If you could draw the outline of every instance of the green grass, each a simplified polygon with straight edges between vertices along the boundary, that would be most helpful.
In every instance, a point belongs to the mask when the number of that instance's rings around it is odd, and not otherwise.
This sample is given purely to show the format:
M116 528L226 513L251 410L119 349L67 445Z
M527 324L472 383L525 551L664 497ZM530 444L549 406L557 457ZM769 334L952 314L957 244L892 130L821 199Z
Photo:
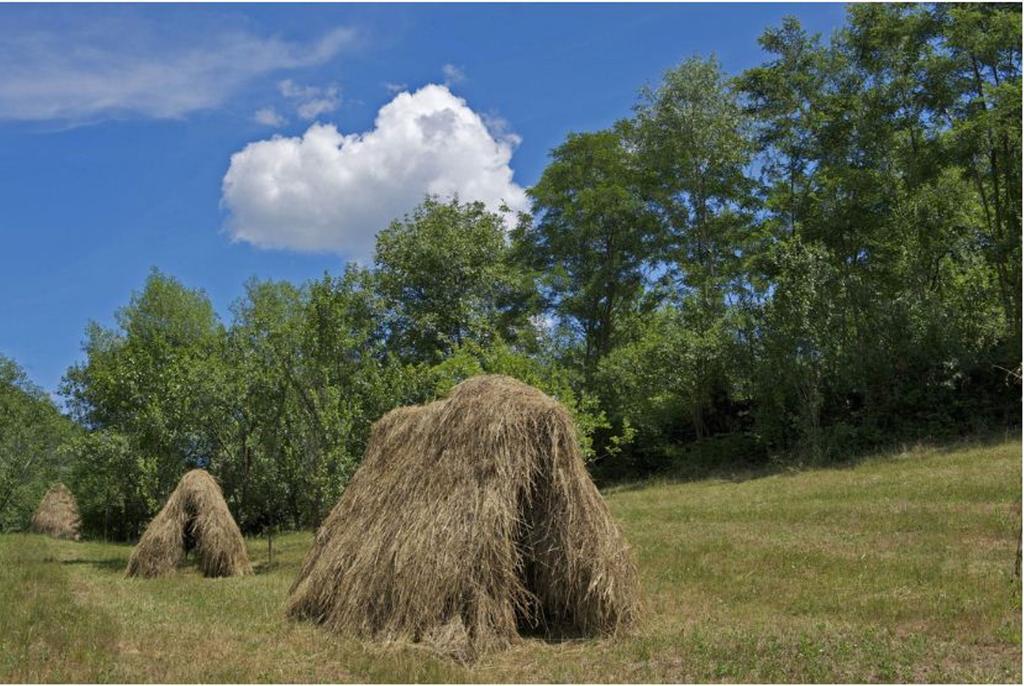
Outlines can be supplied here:
M274 566L267 565L265 541L249 541L256 577L207 581L187 566L172 577L152 581L121 578L131 548L123 545L63 542L30 535L0 535L0 681L250 682L336 681L608 681L1021 682L1021 585L1013 570L1021 504L1021 444L1015 441L877 457L843 469L826 469L737 480L647 484L610 491L606 498L638 551L645 589L646 617L635 637L555 643L534 639L466 668L414 646L379 646L336 637L317 627L282 618L287 589L310 542L309 532L276 538Z

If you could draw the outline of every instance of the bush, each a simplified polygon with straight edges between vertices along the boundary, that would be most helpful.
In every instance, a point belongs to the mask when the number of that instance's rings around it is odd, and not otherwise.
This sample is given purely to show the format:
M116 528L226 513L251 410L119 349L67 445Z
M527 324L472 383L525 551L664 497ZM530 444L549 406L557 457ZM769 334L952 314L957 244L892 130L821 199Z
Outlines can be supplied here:
M110 430L101 430L77 436L64 444L60 450L72 467L68 485L75 494L82 519L82 534L122 540L135 539L159 508L165 494L160 492L157 460L149 458L131 444L126 435Z

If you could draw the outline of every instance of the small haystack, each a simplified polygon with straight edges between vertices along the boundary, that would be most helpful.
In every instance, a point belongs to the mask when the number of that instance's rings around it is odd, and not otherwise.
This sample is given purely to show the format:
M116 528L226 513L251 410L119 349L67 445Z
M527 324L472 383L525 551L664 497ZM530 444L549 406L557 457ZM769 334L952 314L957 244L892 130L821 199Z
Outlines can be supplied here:
M75 498L71 491L62 483L58 483L47 491L34 514L30 524L30 531L48 535L56 538L73 540L77 541L80 537L80 517Z
M639 611L639 581L633 554L585 469L570 415L559 403L534 388L504 376L477 376L456 386L446 399L424 406L400 408L385 415L374 425L364 462L319 531L291 592L288 615L319 621L334 630L372 639L421 641L457 658L471 660L484 651L509 646L524 632L566 637L614 634L632 625Z
M253 573L242 535L225 502L220 487L212 476L204 470L195 469L184 475L163 508L151 522L133 552L128 565L126 576L155 577L173 570L182 560L189 550L196 549L199 567L206 577L246 575Z

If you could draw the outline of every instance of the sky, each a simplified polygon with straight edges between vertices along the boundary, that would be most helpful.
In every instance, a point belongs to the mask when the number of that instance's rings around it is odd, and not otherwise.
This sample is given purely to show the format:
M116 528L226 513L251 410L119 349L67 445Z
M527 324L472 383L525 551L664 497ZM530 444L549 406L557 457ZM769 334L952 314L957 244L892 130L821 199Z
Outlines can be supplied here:
M206 292L225 322L250 277L298 282L341 270L346 261L370 262L375 232L413 208L426 192L526 210L525 190L539 178L550 151L570 133L601 129L629 115L641 86L655 85L664 72L687 57L715 55L731 75L764 61L756 39L767 28L794 14L808 30L828 36L843 23L842 4L797 4L403 5L0 5L0 353L16 360L35 382L53 395L67 367L83 359L81 343L90 320L108 327L154 267Z

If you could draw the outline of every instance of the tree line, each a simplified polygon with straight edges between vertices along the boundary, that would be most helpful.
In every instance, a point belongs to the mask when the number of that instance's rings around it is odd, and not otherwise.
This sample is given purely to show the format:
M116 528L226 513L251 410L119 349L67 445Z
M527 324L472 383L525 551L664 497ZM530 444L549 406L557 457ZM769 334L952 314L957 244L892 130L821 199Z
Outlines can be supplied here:
M507 373L540 387L572 408L593 474L603 480L772 460L822 463L900 440L948 437L1018 424L1020 411L1021 261L1021 7L1019 5L852 5L843 28L826 40L789 19L760 36L765 62L738 75L728 75L714 58L689 57L639 94L632 113L605 130L571 134L555 151L531 194L532 214L513 217L472 202L431 198L378 233L373 262L299 285L253 278L225 321L202 293L155 269L108 329L93 323L85 332L84 361L69 368L60 388L69 416L65 418L10 360L0 366L0 527L19 527L47 482L63 477L77 494L86 530L114 538L135 538L185 469L203 465L217 476L245 532L314 526L334 502L360 461L372 422L395 406L431 400L468 376L483 372Z

